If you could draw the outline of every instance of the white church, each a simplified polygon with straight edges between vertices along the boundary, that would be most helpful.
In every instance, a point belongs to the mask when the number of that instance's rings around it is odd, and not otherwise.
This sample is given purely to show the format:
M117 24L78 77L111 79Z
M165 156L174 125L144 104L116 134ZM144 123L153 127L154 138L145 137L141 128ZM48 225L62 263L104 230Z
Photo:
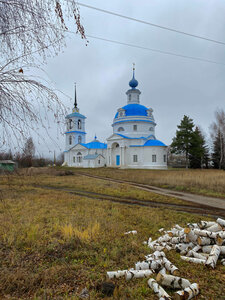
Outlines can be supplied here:
M156 139L155 132L155 128L156 124L153 115L153 109L144 106L140 104L140 96L141 92L137 88L138 82L135 78L135 71L133 67L133 77L129 83L130 88L126 92L128 104L118 109L113 120L113 132L108 138L106 143L102 143L95 137L93 141L86 143L85 121L86 117L80 113L77 106L76 89L75 90L75 101L72 113L66 116L66 148L64 152L64 165L75 167L94 168L107 166L110 167L131 168L148 169L167 169L167 146L162 142Z

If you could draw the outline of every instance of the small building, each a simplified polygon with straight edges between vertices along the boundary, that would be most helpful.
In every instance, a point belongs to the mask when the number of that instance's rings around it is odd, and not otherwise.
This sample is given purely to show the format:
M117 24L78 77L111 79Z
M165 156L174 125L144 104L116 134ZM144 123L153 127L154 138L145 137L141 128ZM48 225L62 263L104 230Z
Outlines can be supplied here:
M8 171L12 172L14 171L16 167L16 163L11 160L1 160L0 163L0 171Z

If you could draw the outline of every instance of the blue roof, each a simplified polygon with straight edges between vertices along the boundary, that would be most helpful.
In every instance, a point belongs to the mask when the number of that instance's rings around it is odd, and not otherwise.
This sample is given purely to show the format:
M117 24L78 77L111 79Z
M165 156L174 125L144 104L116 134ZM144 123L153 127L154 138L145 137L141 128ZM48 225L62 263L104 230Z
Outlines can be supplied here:
M66 116L66 118L77 117L85 119L87 118L83 115L77 112L73 112L75 113L72 113Z
M146 139L146 137L137 137L139 138L135 137L130 137L117 133L116 134L126 139Z
M107 144L99 142L98 140L95 140L89 143L87 143L85 144L86 143L81 143L81 145L89 149L107 149Z
M91 160L95 159L100 155L102 154L91 154L84 156L84 158L82 159L87 160Z
M146 142L144 145L145 146L162 146L166 147L166 145L162 142L158 140L155 139L151 139L147 141Z
M125 110L125 115L128 116L145 116L149 115L147 113L148 108L142 105L138 104L129 104L121 108ZM115 116L116 119L118 116L118 111Z

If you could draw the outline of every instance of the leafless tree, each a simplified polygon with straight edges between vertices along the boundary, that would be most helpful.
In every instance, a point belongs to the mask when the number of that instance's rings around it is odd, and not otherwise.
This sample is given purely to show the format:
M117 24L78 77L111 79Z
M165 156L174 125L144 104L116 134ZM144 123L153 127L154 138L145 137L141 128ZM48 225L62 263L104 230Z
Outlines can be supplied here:
M216 141L217 146L218 150L217 152L219 156L218 159L219 161L218 166L219 164L219 169L221 169L225 159L225 113L223 109L218 109L215 113L215 120L211 125L210 127L211 131L211 136L213 141Z
M65 0L60 2L60 0L0 0L0 96L0 147L10 142L11 136L27 138L31 133L31 131L37 129L37 124L41 123L46 129L46 118L49 111L53 112L57 122L59 122L61 116L65 115L65 109L54 90L41 79L32 77L30 70L32 67L40 68L40 64L45 60L47 55L56 55L65 44L65 37L67 29L66 20L73 16L77 32L85 40L85 34L84 29L80 22L80 13L75 0Z

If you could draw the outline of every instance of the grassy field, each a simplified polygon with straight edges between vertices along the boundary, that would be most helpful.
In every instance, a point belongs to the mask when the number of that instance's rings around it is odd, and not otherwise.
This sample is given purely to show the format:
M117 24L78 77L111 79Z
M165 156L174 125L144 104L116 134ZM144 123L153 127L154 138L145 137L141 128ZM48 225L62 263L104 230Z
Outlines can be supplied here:
M81 197L62 191L50 190L34 187L32 183L75 186L84 189L93 185L107 193L115 189L114 185L105 188L99 180L89 182L87 178L82 176L82 183L74 176L49 176L37 175L0 178L0 282L0 299L77 299L82 289L86 287L90 294L90 299L102 299L104 295L99 288L102 282L107 281L106 276L107 271L134 267L134 263L145 258L143 257L151 252L143 243L150 236L154 239L160 235L158 229L162 227L169 228L176 223L183 225L188 222L197 222L203 218L200 216L177 212L166 209L149 208L125 205ZM201 294L198 299L213 299L222 300L225 293L225 267L219 264L215 270L209 270L202 266L198 266L181 261L178 254L172 251L166 255L181 270L181 275L193 282L199 282L201 289ZM146 279L135 280L127 282L123 279L113 281L116 285L114 296L108 299L158 299L148 287ZM127 236L123 233L129 230L138 230L138 235Z
M173 189L177 191L185 191L193 193L216 197L225 198L225 171L221 170L188 170L182 169L160 170L129 170L106 168L101 168L97 169L80 169L76 172L82 172L95 175L112 178L120 179L125 180L167 188Z

